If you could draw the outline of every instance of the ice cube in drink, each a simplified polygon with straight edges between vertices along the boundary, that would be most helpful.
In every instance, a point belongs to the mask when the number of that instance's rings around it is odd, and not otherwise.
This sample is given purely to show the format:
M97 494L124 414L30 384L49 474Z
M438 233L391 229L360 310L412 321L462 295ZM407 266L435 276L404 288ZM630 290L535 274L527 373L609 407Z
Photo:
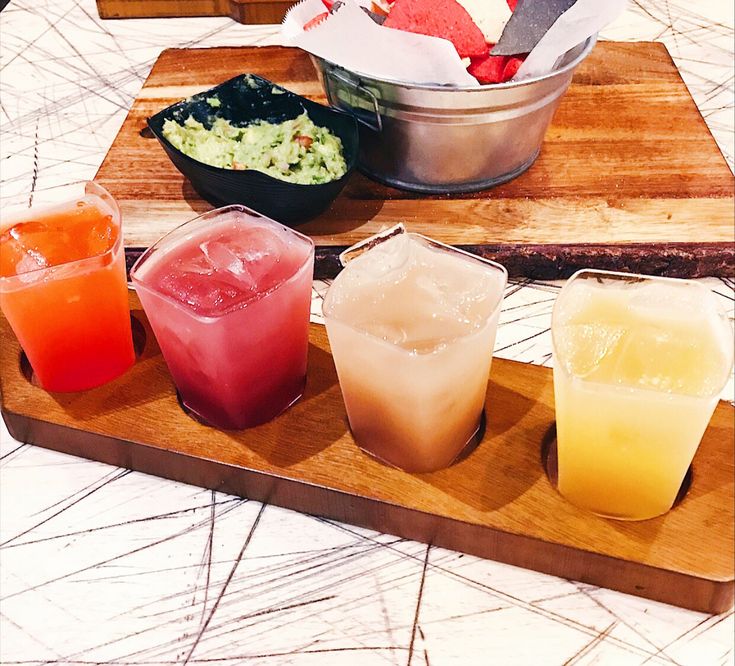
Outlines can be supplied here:
M300 397L305 384L313 261L313 242L301 234L239 206L227 206L190 221L160 240L135 265L130 274L184 405L205 422L224 429L243 429L272 419Z
M440 244L416 234L401 233L379 243L348 263L331 286L323 304L328 334L352 433L359 446L379 459L408 471L431 471L451 464L477 432L483 411L499 311L507 274L502 266Z
M116 203L104 189L93 183L86 183L84 193L73 200L6 215L0 229L0 306L14 331L42 387L50 391L66 392L88 389L114 379L130 367L134 361L120 214Z
M639 520L653 517L669 511L713 412L732 365L732 332L711 291L696 282L588 271L576 274L560 292L553 314L554 369L558 462L558 490L574 504L610 518Z

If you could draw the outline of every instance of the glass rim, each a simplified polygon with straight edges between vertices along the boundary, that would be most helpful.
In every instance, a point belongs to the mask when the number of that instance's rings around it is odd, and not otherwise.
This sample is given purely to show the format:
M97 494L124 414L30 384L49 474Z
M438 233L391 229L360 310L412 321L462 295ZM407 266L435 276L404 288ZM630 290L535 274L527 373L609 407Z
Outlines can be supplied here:
M88 256L48 266L39 267L32 270L8 276L0 276L0 286L4 288L17 282L21 283L18 288L30 287L37 282L37 278L31 282L23 281L24 276L36 275L58 271L72 267L79 268L97 262L120 249L123 243L122 224L122 214L118 203L106 188L94 181L86 181L82 180L60 186L59 188L71 188L76 185L84 185L84 197L70 198L55 202L11 210L0 225L0 233L23 221L33 221L35 216L64 207L87 196L95 197L105 205L109 207L113 222L119 231L116 241L104 251Z
M636 283L641 282L664 282L680 284L690 284L695 286L700 289L708 289L694 279L690 278L681 278L666 276L662 276L632 272L618 271L603 269L598 269L586 267L577 270L566 280L562 290L568 284L588 273L592 277L597 275L614 280L618 280L622 282Z
M312 238L296 230L254 210L242 204L229 204L224 206L206 211L178 225L164 234L141 254L129 270L129 278L135 291L141 287L153 293L179 308L183 308L190 316L203 321L210 321L217 320L271 295L275 291L295 280L310 262L310 258L314 256L315 243ZM186 236L183 232L185 227L193 226L207 218L229 213L234 210L245 213L253 221L262 220L269 224L285 229L289 234L307 242L310 247L310 251L290 276L280 282L276 286L253 299L227 309L222 313L214 315L203 315L194 311L185 304L148 284L144 276L138 276L142 266L151 259L157 250L176 247L181 242L186 240Z
M508 272L505 266L496 261L473 253L466 250L434 239L416 232L407 232L408 236L419 238L427 242L434 247L446 251L453 253L460 254L472 260L492 267L504 274L506 282L508 278ZM498 301L502 301L502 296Z
M554 320L563 295L575 281L587 275L591 278L600 277L619 282L633 284L648 282L654 282L681 285L705 293L712 293L712 290L691 278L680 278L589 268L583 268L576 271L567 279L557 295L552 309L551 332L554 369L564 373L569 378L594 386L600 386L623 391L633 391L662 396L675 396L679 398L687 398L695 400L709 399L718 396L727 384L735 361L735 356L728 345L724 353L729 360L729 366L719 387L711 392L703 395L695 395L687 393L662 391L650 388L596 381L575 375L567 371L561 363L556 363L559 356L557 341L555 331ZM717 322L732 334L732 327L728 325L728 317L725 311L716 302L716 312Z
M442 242L417 232L409 231L402 221L392 226L353 244L340 253L339 260L343 268L353 259L345 259L350 253L361 248L365 247L358 257L397 236L404 235L411 237L419 238L437 248L447 252L460 254L472 260L494 267L505 274L507 283L508 272L505 266L496 261L470 252L459 247Z
M351 250L365 245L366 249L359 256L368 252L381 244L399 235L418 238L437 249L454 254L458 254L474 262L480 263L492 268L502 276L502 286L497 300L482 326L465 334L459 335L447 341L446 345L467 339L482 332L499 312L504 298L508 280L508 272L505 266L493 260L472 253L460 248L441 242L419 233L408 231L402 222L360 241L342 252L339 260ZM328 297L334 285L333 281L323 299L322 306L323 319L339 322L355 332L395 349L401 349L410 355L427 356L437 352L436 347L428 352L419 352L407 349L348 323L328 312L326 307ZM342 271L346 269L351 260L343 264Z

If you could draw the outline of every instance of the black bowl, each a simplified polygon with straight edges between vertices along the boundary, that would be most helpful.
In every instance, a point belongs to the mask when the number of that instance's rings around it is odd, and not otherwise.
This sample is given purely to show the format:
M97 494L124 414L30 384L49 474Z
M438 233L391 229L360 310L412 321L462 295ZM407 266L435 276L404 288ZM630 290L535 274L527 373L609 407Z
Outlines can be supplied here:
M175 166L190 182L199 195L216 206L236 203L245 205L282 223L294 225L315 217L329 206L345 185L357 161L359 144L357 123L351 115L320 105L285 89L263 78L250 74L244 74L168 107L148 119L148 126L159 141ZM190 115L209 128L214 118L221 117L236 125L246 125L256 120L278 123L298 116L305 111L316 125L325 127L341 139L347 171L341 178L322 184L306 185L287 182L255 170L234 170L212 166L191 158L172 145L163 135L163 124L168 118L182 124ZM221 105L214 109L206 100L216 95Z

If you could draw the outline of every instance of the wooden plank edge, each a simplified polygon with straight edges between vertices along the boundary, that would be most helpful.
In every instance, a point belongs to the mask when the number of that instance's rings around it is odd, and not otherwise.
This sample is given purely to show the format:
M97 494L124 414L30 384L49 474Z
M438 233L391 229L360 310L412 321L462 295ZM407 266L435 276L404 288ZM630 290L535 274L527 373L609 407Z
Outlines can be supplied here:
M499 262L506 267L511 277L528 277L534 279L566 279L578 270L588 268L670 277L696 278L707 277L727 277L735 273L735 242L727 246L717 243L678 243L631 243L604 245L595 244L543 245L508 244L498 245L491 244L458 246L468 251Z
M156 476L358 526L512 565L603 587L701 612L722 613L732 608L735 597L735 579L711 580L547 542L539 549L535 538L465 523L413 509L254 470L234 467L212 460L200 459L172 451L29 418L9 411L3 406L2 414L11 435L19 441Z
M566 279L582 267L678 278L731 277L735 272L735 243L725 247L718 243L689 243L645 244L631 243L618 245L576 244L562 245L540 244L533 245L511 244L456 245L456 247L503 264L507 269L510 277L524 277L543 280ZM348 247L343 245L325 246L316 245L314 279L332 279L340 272L339 254ZM125 248L128 271L146 248L129 246Z
M137 2L130 4L125 3L124 0L96 0L97 13L102 20L114 20L144 18L182 18L205 17L221 17L230 15L236 11L234 0L230 0L227 6L222 5L224 1L205 3L213 6L207 9L203 8L204 3L199 2L187 5L179 0L158 0L154 3ZM140 9L149 4L155 4L155 9Z
M228 16L235 21L245 24L261 24L268 23L277 24L276 18L282 19L289 7L293 5L295 0L229 0L225 6L225 0L215 4L211 9L200 8L200 3L188 6L184 4L179 0L157 0L155 12L141 7L144 3L138 2L128 7L119 0L96 0L98 14L101 19L108 20L142 18L222 17Z

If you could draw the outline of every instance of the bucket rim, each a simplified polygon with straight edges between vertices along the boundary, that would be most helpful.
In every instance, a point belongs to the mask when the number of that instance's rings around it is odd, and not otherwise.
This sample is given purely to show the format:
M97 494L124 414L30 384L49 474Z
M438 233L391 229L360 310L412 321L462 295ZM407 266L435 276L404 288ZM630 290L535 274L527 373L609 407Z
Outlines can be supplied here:
M579 54L572 60L562 67L546 74L517 81L510 81L503 83L487 84L475 86L460 86L413 83L395 79L377 77L359 71L351 70L323 58L312 54L312 58L319 62L340 70L359 78L362 83L369 83L386 84L411 90L446 92L465 92L478 94L496 90L506 90L525 87L563 75L575 69L589 54L597 43L597 32L581 43L585 45Z

